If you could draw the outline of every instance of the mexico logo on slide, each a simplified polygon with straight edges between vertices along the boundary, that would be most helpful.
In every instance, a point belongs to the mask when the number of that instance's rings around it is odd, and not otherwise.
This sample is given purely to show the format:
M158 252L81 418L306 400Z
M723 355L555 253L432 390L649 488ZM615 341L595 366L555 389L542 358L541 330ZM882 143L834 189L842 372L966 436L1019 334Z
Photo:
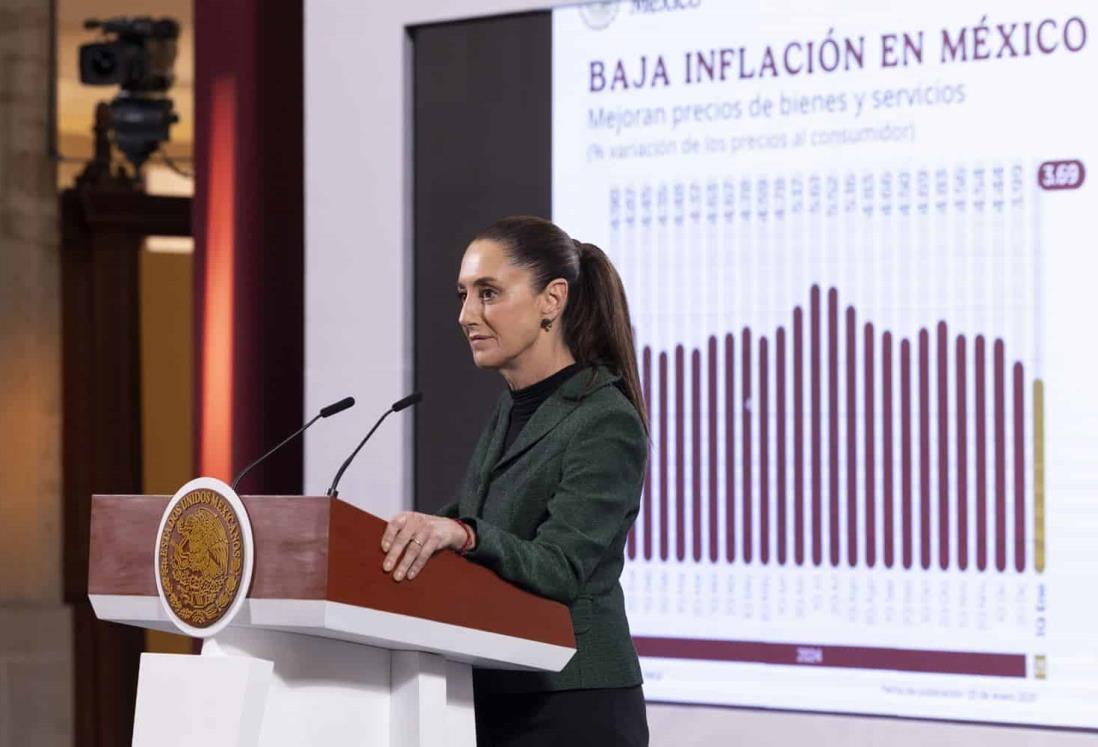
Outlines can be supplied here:
M593 30L601 30L607 28L617 15L619 7L619 0L608 0L610 1L585 3L579 7L580 14L587 26Z
M155 574L161 602L169 618L182 632L195 637L210 637L228 625L245 599L251 576L254 551L250 524L241 500L227 484L212 478L198 478L185 484L170 500L161 520L155 554Z

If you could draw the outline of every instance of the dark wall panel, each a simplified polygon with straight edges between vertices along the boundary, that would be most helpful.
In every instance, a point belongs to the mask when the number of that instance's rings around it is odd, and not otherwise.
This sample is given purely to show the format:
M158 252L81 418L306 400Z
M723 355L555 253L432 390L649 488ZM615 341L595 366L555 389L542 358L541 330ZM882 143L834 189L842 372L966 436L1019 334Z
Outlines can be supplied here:
M498 373L476 369L457 322L456 278L462 254L472 235L501 216L518 213L551 216L551 15L543 12L413 28L414 52L414 284L415 386L424 392L425 402L415 410L415 506L429 512L452 499L477 437L504 382Z
M301 425L304 414L304 141L303 1L291 0L268 3L261 0L195 0L194 6L196 64L195 73L194 330L195 338L195 473L231 480L233 475ZM211 317L211 327L228 328L231 339L231 379L228 422L203 422L204 405L223 382L205 380L207 358L222 361L224 350L207 348L205 316L218 310L218 304L207 297L207 284L223 278L216 258L227 254L231 263L231 309L222 309L220 318ZM303 442L299 438L251 472L240 486L241 494L294 494L303 487ZM207 464L202 446L220 442L227 429L228 448L220 463ZM227 242L209 234L214 224L232 227ZM232 155L227 164L221 148Z

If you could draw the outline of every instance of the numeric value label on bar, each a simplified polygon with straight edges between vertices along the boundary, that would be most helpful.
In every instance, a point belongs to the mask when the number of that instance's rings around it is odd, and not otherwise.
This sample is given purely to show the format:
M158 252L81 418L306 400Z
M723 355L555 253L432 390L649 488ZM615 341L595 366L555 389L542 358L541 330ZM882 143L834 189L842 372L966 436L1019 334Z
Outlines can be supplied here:
M1085 168L1081 160L1044 161L1038 168L1038 184L1042 189L1051 191L1060 190L1076 189L1083 185L1085 178Z

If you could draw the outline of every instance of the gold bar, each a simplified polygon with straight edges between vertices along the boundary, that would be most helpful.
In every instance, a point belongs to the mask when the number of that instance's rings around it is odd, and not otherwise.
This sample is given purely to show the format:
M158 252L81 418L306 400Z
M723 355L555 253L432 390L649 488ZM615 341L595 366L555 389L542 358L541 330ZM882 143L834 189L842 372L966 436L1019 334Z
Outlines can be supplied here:
M1043 380L1036 379L1033 386L1034 428L1034 538L1035 568L1040 574L1045 568L1045 474L1043 388Z

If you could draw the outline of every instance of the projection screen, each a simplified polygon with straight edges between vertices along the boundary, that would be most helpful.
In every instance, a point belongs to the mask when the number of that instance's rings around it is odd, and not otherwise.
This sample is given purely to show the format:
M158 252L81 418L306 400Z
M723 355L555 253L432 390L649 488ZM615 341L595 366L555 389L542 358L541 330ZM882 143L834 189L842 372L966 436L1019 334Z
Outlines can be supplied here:
M553 11L553 218L575 237L605 247L627 287L651 429L649 474L623 577L631 623L651 700L1098 728L1098 652L1094 582L1098 577L1098 395L1093 311L1098 213L1087 174L1098 140L1092 3L1002 1L983 17L966 4L933 0L921 2L722 3L715 0L652 0L567 7Z

